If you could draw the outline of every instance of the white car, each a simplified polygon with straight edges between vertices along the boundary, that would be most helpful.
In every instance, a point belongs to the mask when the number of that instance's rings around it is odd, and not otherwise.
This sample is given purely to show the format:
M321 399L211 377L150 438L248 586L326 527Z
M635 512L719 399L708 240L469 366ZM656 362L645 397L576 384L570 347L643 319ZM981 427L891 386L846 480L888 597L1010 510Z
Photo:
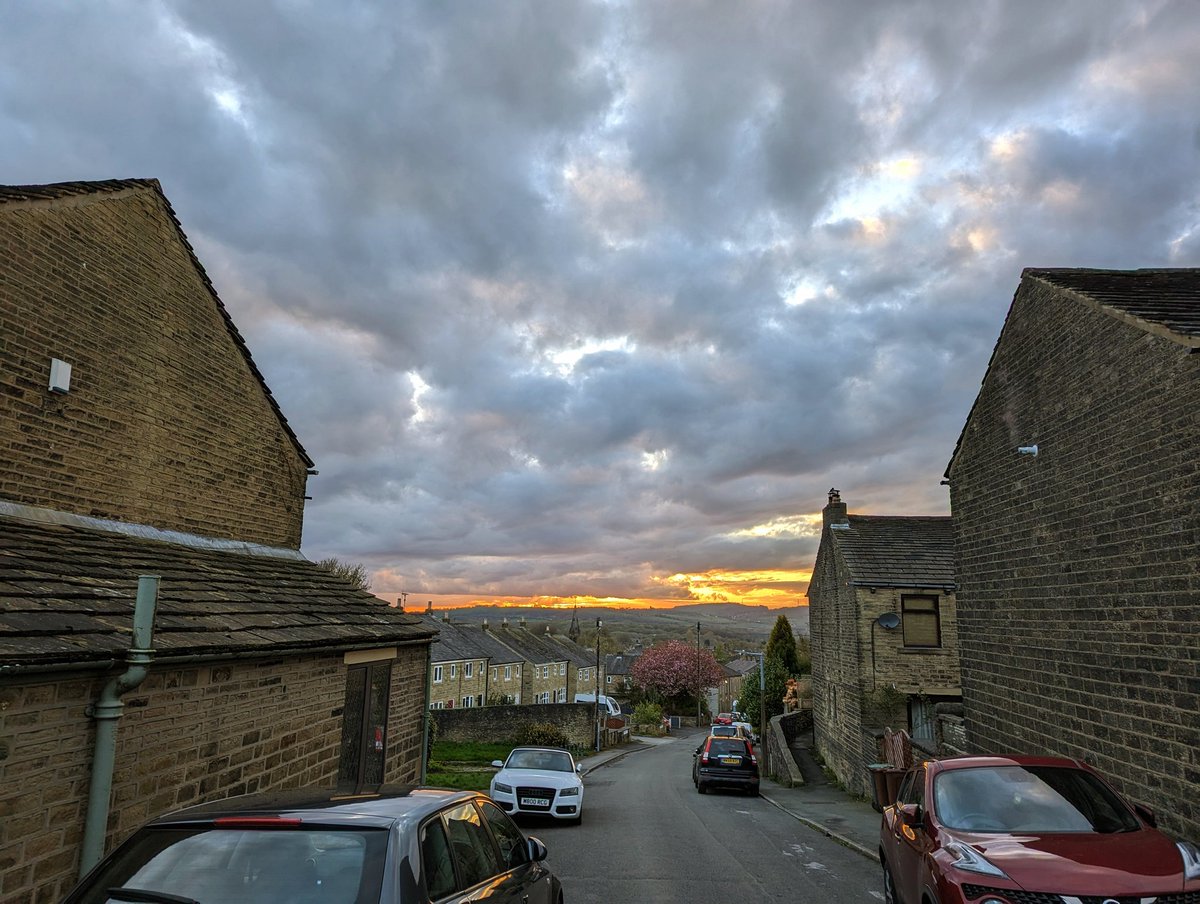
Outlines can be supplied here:
M737 727L741 727L744 731L745 735L753 742L757 743L757 738L754 732L752 724L748 721L745 721L736 719L731 723Z
M512 750L505 761L496 760L491 764L500 769L490 782L490 796L507 812L513 815L543 815L578 823L582 821L584 789L581 774L582 768L565 749L546 747L519 747Z

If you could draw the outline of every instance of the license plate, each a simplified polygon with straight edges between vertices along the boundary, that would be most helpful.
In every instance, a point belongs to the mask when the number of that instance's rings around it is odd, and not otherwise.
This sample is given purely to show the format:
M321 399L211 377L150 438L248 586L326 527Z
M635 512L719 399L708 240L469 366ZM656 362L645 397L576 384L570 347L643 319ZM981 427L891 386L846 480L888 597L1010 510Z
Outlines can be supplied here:
M741 761L739 757L721 757L719 762L723 765L739 765Z
M541 806L548 807L550 804L550 800L546 798L538 798L524 797L520 799L520 806Z

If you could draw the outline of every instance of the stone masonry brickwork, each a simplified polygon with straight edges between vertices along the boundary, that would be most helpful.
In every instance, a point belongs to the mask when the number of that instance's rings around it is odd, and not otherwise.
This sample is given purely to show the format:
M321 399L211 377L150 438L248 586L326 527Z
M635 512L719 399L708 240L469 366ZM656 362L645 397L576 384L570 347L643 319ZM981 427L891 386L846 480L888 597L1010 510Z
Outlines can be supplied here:
M1126 794L1155 808L1165 829L1200 840L1200 476L1200 354L1087 307L1037 281L1023 281L949 472L954 521L967 738L972 750L1041 752L1081 757L1111 777ZM1036 445L1037 455L1017 454L1017 447Z
M145 821L175 808L242 793L301 786L334 786L338 772L346 671L341 655L313 655L257 662L237 661L151 670L144 683L125 698L126 709L118 725L116 762L106 851ZM0 691L0 901L58 902L75 882L86 807L94 731L84 707L96 700L108 676L61 678L7 683ZM423 726L425 647L402 647L393 665L387 748L387 782L412 782L418 779Z
M473 705L484 705L486 696L489 691L487 677L488 659L480 658L468 660L459 660L437 663L441 668L441 677L438 681L438 673L434 671L430 689L430 699L431 705L439 703L448 708L461 708L464 697L471 696ZM466 674L466 666L469 662L471 669L470 678ZM476 699L484 701L476 704Z
M812 640L814 741L819 753L844 787L865 796L872 792L868 765L879 761L878 728L907 728L907 710L902 704L886 719L868 704L866 697L874 688L894 688L904 695L953 695L959 688L958 624L955 595L938 590L882 588L874 590L850 586L852 578L841 559L831 553L831 544L825 543L814 571L810 593L810 633ZM874 629L874 664L872 668L872 621L883 612L901 612L901 597L907 593L938 596L942 647L925 649L904 648L901 630Z
M474 741L491 742L509 741L518 744L526 729L533 725L551 724L563 731L572 746L588 748L595 742L594 708L588 704L507 705L465 710L436 710L431 712L437 724L438 740L466 742Z
M56 202L0 204L0 442L0 457L8 463L0 475L0 500L202 535L293 548L300 547L307 464L237 344L179 235L162 197L148 188ZM47 391L52 357L72 365L70 392L59 395Z

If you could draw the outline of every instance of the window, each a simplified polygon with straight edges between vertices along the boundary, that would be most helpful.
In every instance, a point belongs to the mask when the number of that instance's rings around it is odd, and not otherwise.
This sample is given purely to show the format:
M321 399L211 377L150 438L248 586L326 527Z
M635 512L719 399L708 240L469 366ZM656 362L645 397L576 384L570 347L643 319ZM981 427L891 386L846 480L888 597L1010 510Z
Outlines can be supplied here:
M446 812L446 828L450 846L460 879L460 889L470 888L509 868L500 862L500 856L489 831L473 803L467 803Z
M471 695L468 695L461 698L460 705L463 708L471 708L473 699Z
M494 682L498 677L498 667L491 667L491 678Z
M511 680L512 676L512 666L507 664L504 668L504 680Z
M464 678L473 678L473 662L468 662L464 664Z
M559 664L559 675L564 677L567 673L567 665L565 662Z
M612 675L606 676L606 684L607 684L611 685L612 681L612 676L610 676Z
M450 848L441 819L435 818L421 828L421 849L423 870L428 893L431 900L436 900L452 893L455 889L456 882Z
M443 680L443 666L439 665L435 665L433 668L433 681L440 684Z
M543 665L541 670L542 672L542 678L548 678L550 669L548 665Z
M482 802L480 806L486 822L490 826L500 848L501 857L507 867L517 867L529 861L524 835L507 814L492 802Z
M457 663L452 663L449 667L449 676L452 680L457 677Z
M920 697L909 697L909 712L910 734L912 738L931 742L935 740L935 717L934 702L928 698Z
M905 647L940 647L940 624L937 596L902 596L903 643Z
M365 663L349 667L347 671L338 775L338 788L352 788L357 791L367 786L380 784L383 780L391 670L391 660Z

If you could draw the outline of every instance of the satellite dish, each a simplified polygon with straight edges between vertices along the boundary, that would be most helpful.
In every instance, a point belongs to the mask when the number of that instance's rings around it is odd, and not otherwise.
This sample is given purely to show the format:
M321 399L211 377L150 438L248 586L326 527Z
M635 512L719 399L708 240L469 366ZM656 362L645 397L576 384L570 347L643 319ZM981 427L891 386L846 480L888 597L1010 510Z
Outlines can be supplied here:
M892 630L900 626L901 621L900 616L893 612L888 612L879 616L876 621L881 627L888 630Z

